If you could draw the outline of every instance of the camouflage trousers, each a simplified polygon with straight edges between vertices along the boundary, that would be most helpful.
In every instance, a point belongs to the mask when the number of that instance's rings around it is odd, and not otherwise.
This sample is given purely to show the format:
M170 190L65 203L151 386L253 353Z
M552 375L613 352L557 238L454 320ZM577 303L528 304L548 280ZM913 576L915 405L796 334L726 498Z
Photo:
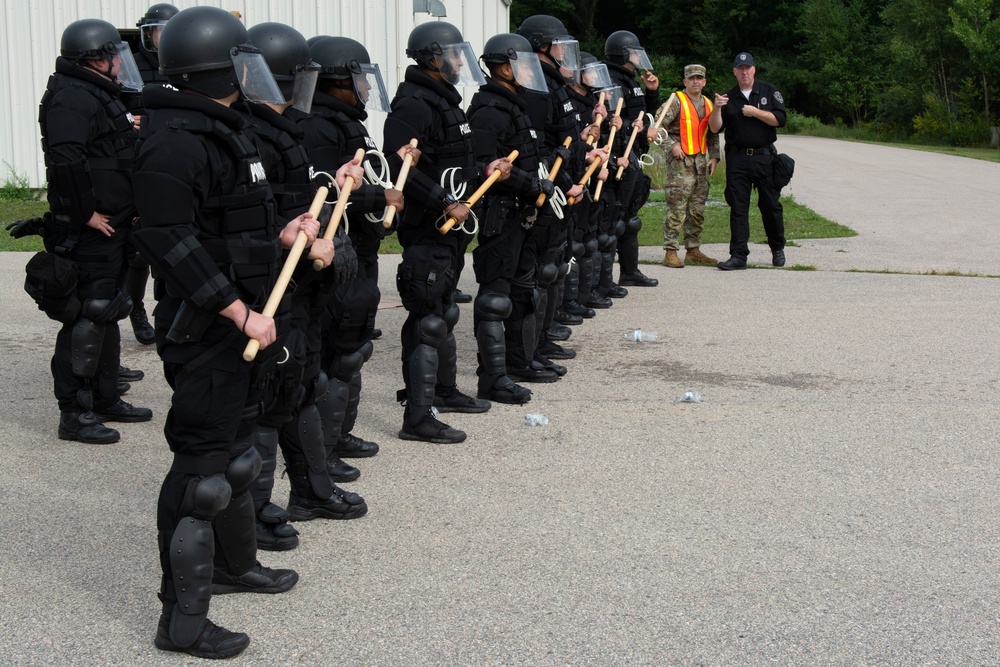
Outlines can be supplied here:
M683 229L685 248L698 248L701 244L701 236L704 225L704 209L709 193L708 168L708 159L706 155L699 154L694 156L686 155L682 160L669 155L664 185L665 201L667 210L664 225L664 250L679 250L679 236Z

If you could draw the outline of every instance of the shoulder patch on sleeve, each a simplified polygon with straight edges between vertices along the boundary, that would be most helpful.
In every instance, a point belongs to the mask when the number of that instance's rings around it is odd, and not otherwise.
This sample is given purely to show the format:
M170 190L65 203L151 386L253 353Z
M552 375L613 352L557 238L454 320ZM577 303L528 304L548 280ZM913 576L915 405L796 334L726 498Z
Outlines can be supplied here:
M773 94L773 98L778 102L783 104L783 98L780 92L780 91L775 90Z

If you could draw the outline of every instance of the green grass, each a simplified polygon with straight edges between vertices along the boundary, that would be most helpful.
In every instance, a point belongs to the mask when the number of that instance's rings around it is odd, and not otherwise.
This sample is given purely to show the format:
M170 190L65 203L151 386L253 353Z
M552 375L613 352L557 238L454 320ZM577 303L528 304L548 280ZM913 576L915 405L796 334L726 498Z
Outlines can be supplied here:
M784 209L785 232L789 247L795 245L794 239L811 239L856 236L856 231L826 219L810 209L795 202L791 196L785 196L781 198ZM639 239L642 246L663 246L663 224L666 211L661 187L664 179L664 160L658 148L652 148L657 162L647 169L654 183L649 202L640 211L643 226ZM703 243L728 243L730 239L729 224L729 209L724 200L725 176L725 162L722 162L710 181L711 187L705 215L705 227L702 238ZM38 216L47 210L46 202L35 199L38 193L32 193L28 199L5 198L0 191L0 222L4 225L11 221ZM5 230L0 229L0 251L36 251L42 249L41 238L36 236L15 240L10 238ZM759 211L756 207L756 193L753 192L750 211L751 243L766 243ZM380 253L397 254L402 251L396 236L392 235L383 241ZM470 250L476 246L474 240Z

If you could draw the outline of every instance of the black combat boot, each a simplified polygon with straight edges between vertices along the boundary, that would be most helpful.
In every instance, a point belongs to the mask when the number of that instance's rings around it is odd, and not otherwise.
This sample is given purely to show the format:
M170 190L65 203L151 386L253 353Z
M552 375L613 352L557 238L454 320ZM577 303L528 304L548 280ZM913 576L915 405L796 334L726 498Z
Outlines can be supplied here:
M117 430L104 426L96 415L90 411L67 411L61 413L58 431L58 437L63 440L73 440L88 444L111 444L120 441L120 435Z
M200 634L192 644L184 646L176 645L170 638L169 632L170 620L170 612L165 604L165 611L161 614L153 644L160 650L185 653L195 657L206 659L225 659L238 655L249 645L250 639L245 633L233 632L215 624L210 620L206 619Z

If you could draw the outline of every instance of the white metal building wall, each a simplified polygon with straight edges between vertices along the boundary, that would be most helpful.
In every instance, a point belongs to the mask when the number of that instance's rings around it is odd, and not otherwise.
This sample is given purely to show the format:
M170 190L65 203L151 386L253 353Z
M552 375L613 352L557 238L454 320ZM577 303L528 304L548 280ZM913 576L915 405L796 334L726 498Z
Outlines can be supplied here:
M57 57L62 30L72 21L84 18L102 18L121 28L132 28L150 5L159 0L4 0L0 4L0 34L5 35L0 51L0 91L4 91L5 122L0 123L0 184L13 174L27 177L33 187L42 187L45 180L37 121L38 105ZM342 35L358 40L366 46L374 62L380 65L391 98L410 61L405 55L406 38L416 24L436 19L425 13L413 14L413 0L202 0L195 2L167 0L181 9L198 5L216 6L240 12L247 26L270 21L285 23L294 27L308 38L318 34ZM444 20L456 24L478 54L487 38L509 29L509 0L442 0L448 11ZM369 131L380 146L384 114L373 112L368 122ZM474 91L465 91L467 102Z

